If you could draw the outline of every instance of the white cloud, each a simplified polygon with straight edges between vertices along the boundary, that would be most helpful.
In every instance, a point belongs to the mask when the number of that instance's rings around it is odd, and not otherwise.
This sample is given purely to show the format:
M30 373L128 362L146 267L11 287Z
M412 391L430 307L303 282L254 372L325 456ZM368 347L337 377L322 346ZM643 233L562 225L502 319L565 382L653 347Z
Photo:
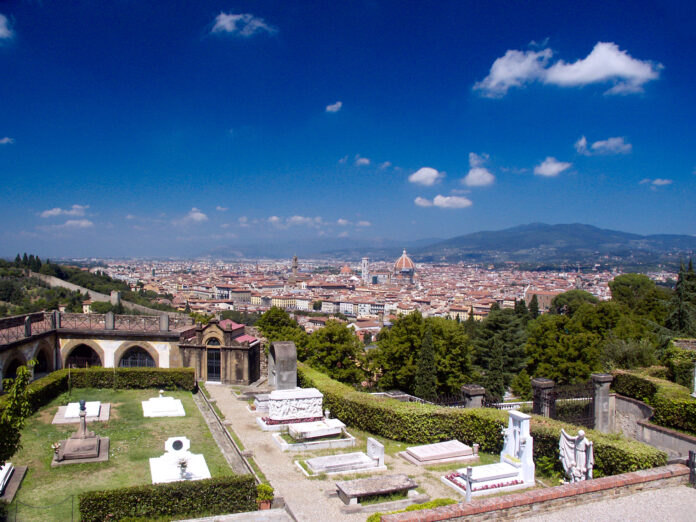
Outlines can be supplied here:
M640 184L646 184L651 182L651 179L647 178L642 179L639 183Z
M414 203L418 206L425 207L429 207L433 206L433 204L431 200L419 196L414 199Z
M344 238L349 236L349 235L348 231L343 231L338 234L339 239L340 238Z
M74 216L84 216L86 211L89 207L89 205L81 205L75 204L69 209L64 209L57 207L41 212L40 217L45 218L56 217L61 215Z
M495 180L495 176L486 168L483 166L490 156L486 154L479 155L472 152L469 155L469 159L470 169L467 175L462 181L462 183L468 186L487 186L493 184Z
M312 228L318 228L324 224L323 220L320 216L314 217L309 217L294 215L284 220L277 216L272 216L268 218L268 222L277 228L284 229L294 226L306 226Z
M342 107L342 101L338 101L334 103L326 106L326 112L334 113L340 111Z
M245 216L240 216L237 221L238 221L238 225L245 228L250 226L248 222L248 218Z
M629 154L632 150L632 144L625 141L625 138L621 137L611 137L605 140L600 140L595 142L588 146L587 138L583 135L574 145L577 152L588 156L595 155Z
M474 89L481 91L483 96L493 98L503 97L511 87L522 87L526 84L543 77L547 63L553 54L549 48L541 51L528 51L508 50L505 55L495 60L487 77L474 85Z
M363 221L358 221L356 224L356 226L361 227L369 227L373 225L368 221L362 220Z
M343 218L339 218L336 223L340 226L346 226L350 224L350 221L347 220Z
M459 196L447 196L437 195L433 201L433 205L442 208L446 208L453 209L470 207L473 204L471 200L465 197Z
M224 212L228 210L228 207L220 206L216 206L216 210L222 212Z
M0 40L5 39L11 39L14 35L13 31L11 30L8 18L4 15L0 13Z
M624 94L641 92L645 83L658 78L662 64L635 59L612 42L597 42L588 56L571 63L560 60L548 65L553 53L549 48L539 51L528 51L508 50L504 56L495 60L487 77L474 85L474 89L481 91L483 96L496 98L504 96L511 87L522 87L534 81L564 87L575 87L591 84L613 82L614 86L607 90L604 94Z
M358 166L365 166L370 165L371 161L369 158L361 157L358 153L355 157L355 165Z
M339 159L339 163L341 164L345 164L348 160L348 156L347 155Z
M572 166L572 164L568 162L562 162L557 160L553 157L548 157L540 164L534 167L534 174L547 177L553 177L557 176L562 172L566 170Z
M5 145L12 144L14 143L14 139L10 137L4 137L0 139L0 145Z
M265 32L269 34L273 34L277 32L277 28L267 24L264 20L249 13L239 14L230 14L222 12L216 17L211 33L227 33L237 35L244 37L249 37L260 32Z
M275 226L279 226L282 224L281 219L277 216L272 216L268 218L269 223L270 223Z
M392 163L389 161L385 161L379 165L379 169L384 170L392 166Z
M87 219L81 219L77 220L67 220L64 224L60 225L56 225L56 228L76 228L81 229L90 228L94 226L93 222Z
M185 226L191 224L199 224L208 221L208 217L199 209L194 206L183 218L174 221L173 224L181 226Z
M409 176L408 179L411 183L414 183L426 186L431 186L439 182L445 175L443 172L439 172L435 169L428 167L423 167Z
M660 178L656 178L652 180L646 178L646 179L641 180L640 184L649 183L654 186L663 186L673 184L673 180L672 179Z
M130 220L132 220L136 218L136 216L132 214L127 214L125 217L125 219Z

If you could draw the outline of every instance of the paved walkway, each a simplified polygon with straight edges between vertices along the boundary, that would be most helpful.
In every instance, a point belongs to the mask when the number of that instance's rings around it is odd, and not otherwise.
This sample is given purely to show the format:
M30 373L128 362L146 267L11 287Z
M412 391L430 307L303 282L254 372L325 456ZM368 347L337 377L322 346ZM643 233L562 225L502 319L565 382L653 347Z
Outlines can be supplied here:
M647 520L656 520L662 522L690 522L696 519L696 489L686 486L676 486L636 493L628 496L609 499L572 507L544 514L518 519L522 521L549 522L617 522L643 522Z
M247 411L247 402L239 399L233 394L230 387L223 385L207 385L207 389L219 408L226 417L225 421L241 440L245 450L252 450L254 459L275 489L277 495L283 497L288 507L298 521L305 522L342 521L364 522L369 514L362 513L346 514L339 511L343 504L337 497L328 498L328 494L335 492L335 482L347 478L343 476L330 477L324 480L306 477L293 462L298 458L304 459L318 454L308 452L302 453L282 452L272 439L272 432L263 432L256 422L255 415ZM408 463L400 457L386 454L384 460L389 470L371 475L403 473L413 477L431 498L451 497L457 499L461 498L455 491L441 483L438 478L441 473L429 472ZM350 448L335 451L343 453L366 450L364 447Z

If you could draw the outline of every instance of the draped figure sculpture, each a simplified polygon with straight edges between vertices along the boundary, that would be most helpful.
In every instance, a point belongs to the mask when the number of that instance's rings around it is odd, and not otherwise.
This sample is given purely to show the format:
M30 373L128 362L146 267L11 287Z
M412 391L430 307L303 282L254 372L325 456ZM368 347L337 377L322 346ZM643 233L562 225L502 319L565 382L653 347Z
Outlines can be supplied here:
M560 458L567 477L571 483L589 479L592 479L592 471L594 464L593 447L593 443L585 438L585 431L579 430L577 436L571 436L562 429L559 444L559 448Z

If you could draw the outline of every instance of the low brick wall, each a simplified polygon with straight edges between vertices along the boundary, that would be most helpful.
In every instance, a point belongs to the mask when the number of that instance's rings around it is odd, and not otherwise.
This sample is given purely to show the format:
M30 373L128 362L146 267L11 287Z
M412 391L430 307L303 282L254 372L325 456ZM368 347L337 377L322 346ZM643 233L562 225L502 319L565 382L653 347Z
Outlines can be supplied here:
M447 520L465 520L469 521L513 518L526 515L538 514L566 507L628 494L643 490L684 484L688 482L689 468L680 464L673 464L667 466L601 478L549 488L533 490L505 496L479 499L468 503L455 504L434 509L417 511L382 516L381 522L433 522Z

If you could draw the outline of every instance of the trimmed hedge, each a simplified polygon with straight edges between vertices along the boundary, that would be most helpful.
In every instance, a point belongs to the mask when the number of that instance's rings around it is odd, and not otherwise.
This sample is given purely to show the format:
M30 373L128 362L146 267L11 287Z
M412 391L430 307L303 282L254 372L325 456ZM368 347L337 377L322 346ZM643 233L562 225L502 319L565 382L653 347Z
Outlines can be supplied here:
M106 388L129 389L162 388L168 390L179 389L195 391L197 387L194 368L186 368L165 369L157 368L108 368L94 367L81 369L63 369L53 372L42 378L30 383L27 391L32 411L36 411L69 388ZM0 409L5 401L0 397Z
M650 420L654 424L683 431L696 436L696 400L690 396L688 389L672 382L643 375L621 371L615 371L611 389L619 394L642 401L654 408L654 413Z
M502 410L482 408L476 409L447 408L424 404L400 402L396 400L358 391L298 362L298 378L302 386L318 388L324 395L324 407L330 409L333 415L348 425L386 438L417 444L424 444L453 439L457 439L467 444L479 443L481 452L498 453L502 450L503 438L501 431L507 425L508 413ZM664 465L668 462L666 453L641 443L628 440L618 435L609 435L586 429L589 440L594 441L595 476L612 475ZM561 428L571 432L577 431L577 426L534 415L530 427L534 442L534 458L546 456L558 461L558 444Z
M79 495L79 508L81 520L85 522L100 522L106 520L118 521L131 517L194 517L253 511L257 511L256 494L256 483L252 475L243 475L191 481L182 481L171 483L140 486L103 491L87 492Z

